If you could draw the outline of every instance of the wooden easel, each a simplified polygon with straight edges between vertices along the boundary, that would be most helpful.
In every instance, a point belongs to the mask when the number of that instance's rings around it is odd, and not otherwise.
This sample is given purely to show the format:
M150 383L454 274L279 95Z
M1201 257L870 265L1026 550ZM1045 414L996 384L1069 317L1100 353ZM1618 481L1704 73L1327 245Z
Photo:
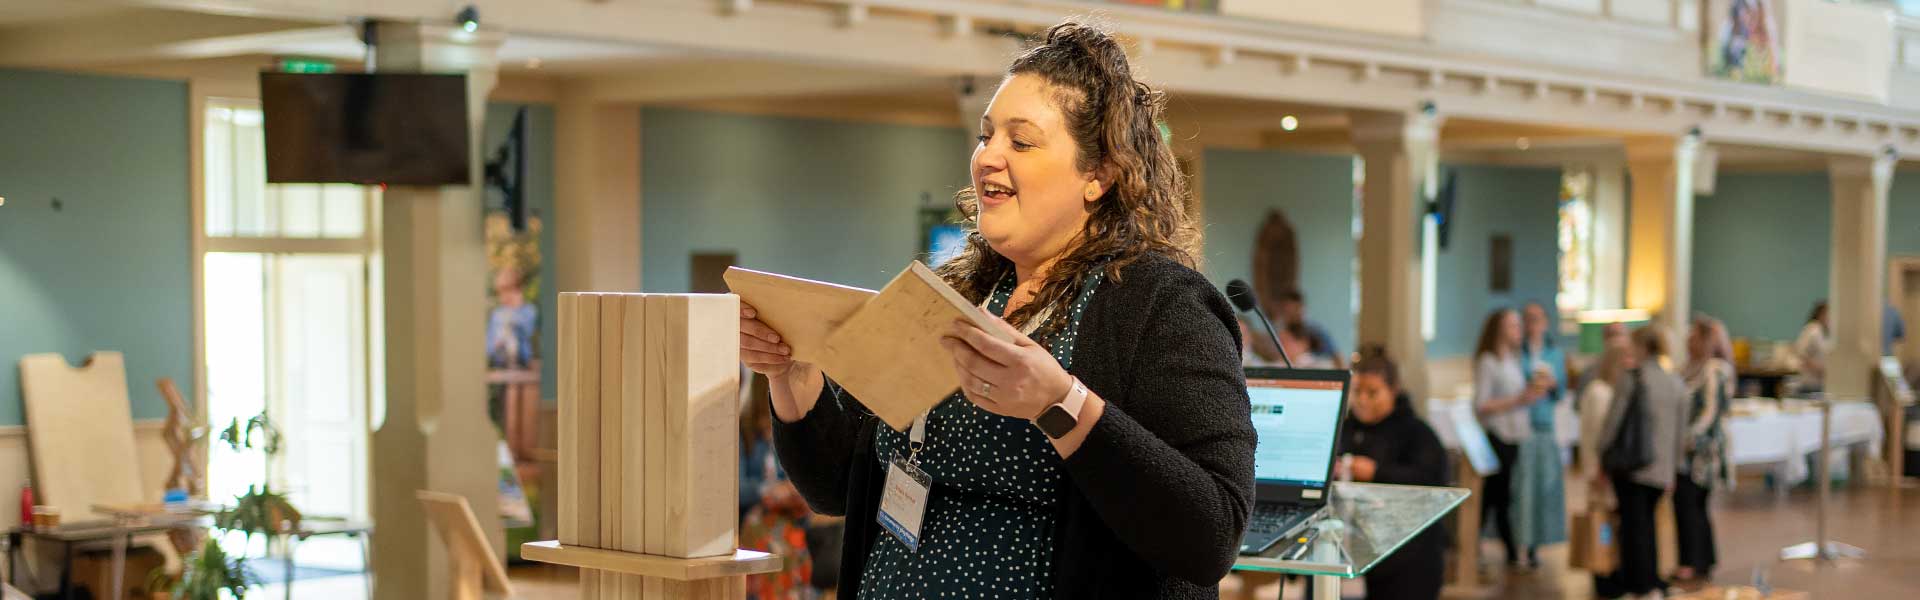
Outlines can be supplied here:
M523 559L581 567L581 599L714 600L744 598L744 575L778 571L778 556L736 549L738 463L739 299L732 295L679 295L563 293L559 299L559 540L523 544Z
M415 492L433 528L437 530L448 551L451 574L449 596L451 600L480 600L487 590L509 597L513 594L501 562L489 544L465 497L451 494L421 490Z

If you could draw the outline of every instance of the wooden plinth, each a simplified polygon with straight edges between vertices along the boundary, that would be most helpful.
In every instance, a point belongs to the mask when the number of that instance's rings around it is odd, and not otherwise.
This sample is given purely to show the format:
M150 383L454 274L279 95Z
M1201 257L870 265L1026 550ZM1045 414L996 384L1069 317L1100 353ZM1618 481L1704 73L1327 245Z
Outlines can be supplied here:
M555 540L523 543L521 557L531 561L579 567L585 569L686 581L779 572L782 567L780 556L749 550L739 550L733 555L715 557L684 559L618 551L564 545Z

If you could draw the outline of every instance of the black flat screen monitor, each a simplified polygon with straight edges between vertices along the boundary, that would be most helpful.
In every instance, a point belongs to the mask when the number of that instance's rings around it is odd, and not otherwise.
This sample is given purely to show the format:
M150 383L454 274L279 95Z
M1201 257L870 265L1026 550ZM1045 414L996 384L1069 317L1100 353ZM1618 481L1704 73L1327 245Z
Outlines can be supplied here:
M415 74L306 74L262 72L260 82L264 123L268 183L338 183L436 186L471 184L465 75Z

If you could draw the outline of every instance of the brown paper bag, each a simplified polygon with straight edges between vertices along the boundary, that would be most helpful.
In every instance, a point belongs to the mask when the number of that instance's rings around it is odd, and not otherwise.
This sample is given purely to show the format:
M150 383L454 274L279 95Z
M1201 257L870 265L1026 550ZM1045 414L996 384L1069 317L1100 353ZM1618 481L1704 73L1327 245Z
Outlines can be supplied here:
M1597 575L1609 574L1617 567L1616 522L1612 513L1598 510L1590 510L1573 516L1570 534L1570 551L1569 564L1574 568L1583 569Z

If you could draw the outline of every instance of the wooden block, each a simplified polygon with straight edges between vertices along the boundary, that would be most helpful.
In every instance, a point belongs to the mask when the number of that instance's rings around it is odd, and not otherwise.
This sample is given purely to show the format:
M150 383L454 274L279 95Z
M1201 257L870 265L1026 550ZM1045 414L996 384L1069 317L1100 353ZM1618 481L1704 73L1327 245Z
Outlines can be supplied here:
M957 391L960 381L948 352L939 344L954 322L964 319L999 338L1012 341L1012 334L1004 331L937 277L929 268L916 261L889 283L882 291L830 334L819 365L833 379L895 430L905 430L913 419Z
M625 508L623 501L623 463L622 422L624 366L623 356L625 300L622 294L601 294L600 299L600 419L600 487L601 491L600 548L622 549L621 537ZM620 595L621 574L601 572L602 597L617 599Z
M783 342L792 347L794 360L808 362L817 360L828 334L877 293L869 290L732 267L723 276L730 290L756 309L757 318L781 334Z
M647 554L682 558L733 554L737 521L738 446L735 442L739 407L738 298L732 295L658 295L647 297L645 344L645 451L647 468L645 486Z
M557 300L557 330L556 385L558 394L557 431L557 445L567 448L577 437L578 394L570 367L575 362L573 337L576 329L578 293L560 293ZM569 448L558 452L557 490L558 534L560 543L578 545L578 505L579 493L578 480L580 455Z
M622 359L621 370L625 383L621 389L620 442L622 481L622 513L620 542L615 548L631 552L645 552L647 548L647 496L645 492L647 444L646 413L645 402L647 389L644 385L646 369L646 297L638 294L620 295L625 305L622 335ZM633 597L640 595L635 579Z
M572 503L576 509L577 543L588 547L602 547L601 514L606 510L602 501L600 458L603 451L601 440L600 355L601 305L597 294L580 294L576 304L572 343L574 350L571 364L560 365L572 376L576 411L572 419L575 430L575 438L562 441L563 453L570 452L576 455L576 498L570 501L562 498L563 504Z

